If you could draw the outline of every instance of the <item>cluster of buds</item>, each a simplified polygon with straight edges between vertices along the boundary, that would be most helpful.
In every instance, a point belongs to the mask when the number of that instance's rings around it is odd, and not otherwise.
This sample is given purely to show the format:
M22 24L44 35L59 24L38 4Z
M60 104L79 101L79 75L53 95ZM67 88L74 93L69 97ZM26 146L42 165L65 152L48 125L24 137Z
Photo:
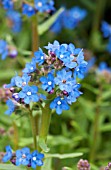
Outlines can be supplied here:
M90 165L88 161L86 160L80 159L77 165L78 170L90 170Z
M106 166L104 170L111 170L111 162L109 162L107 166Z
M4 83L3 88L0 88L0 101L5 102L9 99L7 98L11 98L12 94L10 90L11 89L5 88L6 85Z

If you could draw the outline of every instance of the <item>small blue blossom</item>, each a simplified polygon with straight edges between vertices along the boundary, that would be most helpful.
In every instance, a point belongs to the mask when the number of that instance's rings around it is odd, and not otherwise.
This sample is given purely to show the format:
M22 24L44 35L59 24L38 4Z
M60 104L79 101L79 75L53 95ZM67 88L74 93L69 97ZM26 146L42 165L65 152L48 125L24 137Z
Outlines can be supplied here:
M71 103L76 102L77 98L83 93L78 90L80 88L80 84L76 84L73 86L73 90L69 93L67 97L66 97L68 105L69 104L73 104Z
M85 70L86 72L87 63L84 59L84 55L82 51L80 51L78 56L77 57L77 64L78 64L74 71L74 75L76 78L76 76L81 79L84 78Z
M18 12L13 10L9 10L8 12L7 10L7 15L6 13L7 19L10 21L8 22L12 24L9 24L9 28L10 26L12 30L14 33L17 33L21 31L22 22L21 18L21 14Z
M50 92L55 86L54 80L54 76L50 73L48 73L47 78L45 77L41 77L40 80L42 83L42 89L47 90L47 92Z
M50 109L56 109L56 113L59 114L61 114L63 110L69 110L69 106L66 101L66 100L59 97L56 98L52 101L50 105Z
M34 58L36 63L40 63L38 64L41 65L44 63L45 59L45 55L40 47L38 52L37 50L34 54L35 58Z
M71 53L68 51L66 51L66 49L64 45L61 45L60 48L55 50L55 53L57 57L58 58L63 61L69 57Z
M28 16L29 17L33 16L35 14L35 10L34 7L31 6L27 4L23 4L22 8L22 12L23 14Z
M35 59L34 57L30 63L26 63L26 65L23 71L23 73L28 73L26 74L34 72L36 69L36 64Z
M40 101L39 100L39 96L37 94L38 90L37 86L31 85L33 86L29 86L27 85L23 87L22 86L22 91L19 92L18 95L20 98L24 99L24 101L27 105L28 104L33 101L34 102Z
M103 32L103 36L106 38L110 37L111 35L111 26L105 21L103 21L101 27L101 31Z
M9 161L12 157L12 149L9 145L7 146L6 147L6 153L4 157L2 159L3 162L5 162Z
M43 164L42 158L43 159L44 158L44 154L40 153L39 152L35 150L36 151L32 152L31 159L31 167L35 169L37 165L38 166L42 166Z
M24 148L20 149L22 150L17 150L16 153L16 163L15 161L16 166L23 165L28 165L30 162L31 157L30 150L30 149L26 147Z
M50 11L54 11L55 10L54 5L54 1L52 0L35 0L34 3L36 10L37 10L42 13L43 12L48 12L49 14Z
M109 71L107 72L111 73L111 68L109 68L106 62L102 62L99 64L99 68L98 66L97 72L102 73L102 71Z
M2 2L4 9L9 9L7 10L13 9L13 1L11 0L2 0Z
M54 51L58 49L59 50L60 49L60 45L58 41L56 39L53 44L49 43L47 44L49 45L44 47L44 48L52 52L56 52Z
M7 85L6 84L6 88L10 88L14 86L21 87L27 85L30 80L31 76L26 75L28 74L23 74L23 76L22 77L18 76L16 76L11 79L11 83Z
M69 71L68 72L64 69L61 70L57 72L57 77L54 78L55 84L58 85L59 85L60 90L64 91L62 90L64 90L68 92L71 92L73 88L73 86L75 83L75 79L72 78L71 75L72 77L72 73L73 72Z
M8 99L6 102L6 104L9 108L8 109L5 113L6 115L10 115L14 112L15 108L15 106L11 99Z
M107 47L107 51L111 54L111 38L110 36L106 49Z
M79 8L81 7L75 6L77 7L74 7L69 10L67 10L63 18L64 26L65 27L69 29L74 29L79 23L81 21L85 18L87 13L86 10Z
M2 60L6 59L6 58L8 55L8 46L7 42L1 39L0 42L0 52L1 58Z

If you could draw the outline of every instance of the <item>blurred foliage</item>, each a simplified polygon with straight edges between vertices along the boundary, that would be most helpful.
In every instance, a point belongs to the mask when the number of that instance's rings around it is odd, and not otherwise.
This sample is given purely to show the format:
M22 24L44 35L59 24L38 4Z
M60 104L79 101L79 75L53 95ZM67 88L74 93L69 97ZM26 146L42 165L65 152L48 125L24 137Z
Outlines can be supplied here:
M80 158L88 159L91 164L92 170L98 170L98 168L108 164L108 162L111 161L111 128L111 82L109 83L102 79L92 69L81 82L82 85L81 90L84 93L78 100L71 108L70 111L65 112L60 116L54 113L52 117L50 129L47 143L50 150L50 154L56 154L54 153L63 154L74 153L78 152L84 154ZM87 10L88 14L86 18L80 23L78 27L73 30L69 30L65 29L60 33L58 35L50 32L50 30L44 31L40 38L40 47L47 45L48 42L52 42L56 39L62 43L64 42L68 43L72 42L78 47L84 48L86 51L90 52L88 56L86 56L89 60L92 56L96 56L96 65L102 61L106 61L111 68L111 63L110 54L106 52L106 48L107 40L103 39L101 31L100 32L101 21L105 20L110 23L111 19L110 10L111 12L111 1L102 0L79 0L77 1L55 0L56 7L58 9L62 6L70 8L76 5ZM31 52L31 33L30 20L24 17L23 20L24 24L22 30L19 34L14 34L6 27L6 23L2 19L5 15L4 11L0 8L0 38L6 38L6 40L10 42L10 40L16 45L19 52L19 55L14 59L7 58L5 61L0 60L0 86L6 83L9 83L11 77L15 75L15 71L20 74L26 62L30 60L30 55L27 55L27 50ZM0 128L3 128L5 132L0 134L0 151L2 151L7 144L13 145L13 148L16 149L20 147L29 146L31 149L33 145L29 119L27 117L25 111L24 113L19 110L17 114L10 117L4 115L4 113L7 107L6 107L5 103L0 103ZM52 170L61 169L65 166L69 167L75 170L76 169L76 165L80 157L73 158L74 154L70 159L64 157L64 159L52 158L48 157L45 163L47 166L47 170ZM8 169L7 165L0 165L0 169ZM10 164L12 170L18 170L20 169ZM35 115L35 120L40 118L40 113ZM46 169L44 164L42 170Z

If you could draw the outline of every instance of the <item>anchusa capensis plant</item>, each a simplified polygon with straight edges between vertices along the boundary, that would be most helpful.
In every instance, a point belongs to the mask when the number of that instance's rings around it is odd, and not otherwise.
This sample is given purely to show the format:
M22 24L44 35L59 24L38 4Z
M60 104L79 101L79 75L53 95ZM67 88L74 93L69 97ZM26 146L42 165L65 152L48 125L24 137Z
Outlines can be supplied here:
M42 110L42 117L39 135L39 145L38 150L40 151L44 149L41 145L41 140L44 144L46 141L50 120L52 110L56 110L56 112L59 116L64 110L69 110L72 103L76 102L77 98L83 93L79 91L80 85L77 81L77 78L83 78L87 64L87 63L84 59L84 55L83 50L79 48L75 48L74 44L61 44L55 40L53 44L49 43L45 48L48 52L47 54L43 52L41 48L34 53L34 57L32 58L31 62L27 63L25 67L22 72L24 73L21 77L17 75L12 78L10 83L4 87L8 88L12 92L12 96L6 102L8 109L4 114L11 115L14 111L16 114L16 109L19 107L23 109L26 109L30 116L32 123L32 127L34 131L33 125L34 126L32 119L33 119L32 113L35 108L38 107ZM24 148L13 153L11 147L7 145L6 150L6 154L3 158L3 162L10 160L13 164L17 165L25 165L29 167L36 168L34 167L44 165L41 159L45 156L36 150L31 154L29 148ZM35 133L33 130L35 150L36 149L37 143Z

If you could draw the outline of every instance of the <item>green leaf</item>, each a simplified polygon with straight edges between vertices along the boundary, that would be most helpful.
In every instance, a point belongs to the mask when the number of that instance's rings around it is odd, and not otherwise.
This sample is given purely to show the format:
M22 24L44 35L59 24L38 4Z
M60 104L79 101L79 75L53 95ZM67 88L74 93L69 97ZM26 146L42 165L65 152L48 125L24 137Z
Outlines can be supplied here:
M0 164L0 170L26 170L26 168L22 167L18 167L11 164Z
M44 139L42 138L40 138L39 141L39 145L41 149L45 152L49 152L50 149L48 148L46 144Z
M48 30L57 18L64 10L64 8L60 8L56 13L45 22L42 24L38 26L38 31L40 36L41 35L47 31L48 31Z
M65 154L61 154L55 153L57 154L46 154L46 157L50 157L53 158L51 157L56 158L62 159L71 158L78 157L83 155L83 153L71 153Z
M52 170L51 166L52 162L52 158L47 158L46 160L45 158L44 164L41 169L42 170L47 170L45 169L49 170ZM47 168L46 169L46 167L47 167Z

